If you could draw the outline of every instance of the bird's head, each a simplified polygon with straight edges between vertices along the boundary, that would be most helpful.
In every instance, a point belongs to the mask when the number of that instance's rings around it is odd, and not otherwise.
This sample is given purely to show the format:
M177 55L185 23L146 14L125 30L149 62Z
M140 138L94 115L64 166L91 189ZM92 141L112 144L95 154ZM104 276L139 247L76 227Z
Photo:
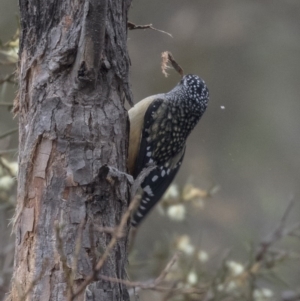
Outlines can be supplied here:
M186 88L190 98L191 98L198 101L203 101L207 103L209 98L209 91L205 83L199 76L190 74L189 75L185 75L181 80L179 84L180 85L184 86Z
M184 91L185 99L191 107L198 111L199 110L201 111L201 115L203 114L207 106L207 105L209 98L209 91L205 83L199 76L190 74L189 75L185 75L178 84L176 88Z

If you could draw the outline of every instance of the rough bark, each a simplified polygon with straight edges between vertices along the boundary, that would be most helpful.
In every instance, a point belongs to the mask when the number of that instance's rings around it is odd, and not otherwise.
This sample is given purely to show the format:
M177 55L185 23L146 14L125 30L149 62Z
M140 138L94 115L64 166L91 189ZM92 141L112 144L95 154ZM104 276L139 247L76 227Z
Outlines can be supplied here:
M125 98L131 98L128 80L129 59L126 46L127 32L127 14L131 0L30 0L20 0L21 26L19 76L20 89L15 108L19 112L20 136L18 188L18 202L15 221L16 241L14 271L10 296L12 300L67 300L68 294L68 273L75 270L76 276L71 288L75 290L92 271L93 265L102 254L111 238L110 234L96 231L96 227L116 227L128 205L128 184L126 178L122 172L126 172L128 120L124 104ZM90 284L84 293L75 300L129 300L126 288L120 284L100 281ZM124 266L127 260L126 249L126 237L118 241L101 270L104 275L117 278L125 278ZM113 167L118 171L108 178L108 170L105 165ZM81 232L82 228L82 240L78 239Z

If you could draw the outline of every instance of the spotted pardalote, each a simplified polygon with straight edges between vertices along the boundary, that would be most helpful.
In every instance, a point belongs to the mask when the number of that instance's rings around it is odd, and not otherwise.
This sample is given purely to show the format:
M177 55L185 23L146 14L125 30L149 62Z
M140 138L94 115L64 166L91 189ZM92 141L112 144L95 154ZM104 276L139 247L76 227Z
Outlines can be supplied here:
M186 75L181 80L170 92L156 95L148 97L142 100L129 110L130 128L130 133L128 167L129 171L135 179L143 169L152 163L156 166L146 177L141 186L142 190L141 201L132 219L132 225L137 227L153 207L160 199L174 178L182 163L185 151L186 144L186 140L189 135L198 122L205 111L209 100L209 91L204 81L199 77L195 75Z

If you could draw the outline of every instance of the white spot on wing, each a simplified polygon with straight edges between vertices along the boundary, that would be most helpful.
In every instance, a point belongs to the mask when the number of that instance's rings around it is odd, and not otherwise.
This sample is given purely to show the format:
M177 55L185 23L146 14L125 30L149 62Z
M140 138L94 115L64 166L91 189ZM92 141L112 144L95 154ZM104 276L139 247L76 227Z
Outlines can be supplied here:
M154 177L153 175L152 181L155 182L158 178L158 176L156 174Z
M153 152L147 152L146 156L149 157L151 157L152 153Z
M145 191L143 192L146 192L149 196L153 196L153 194L152 190L148 184L143 190Z
M165 170L162 170L161 175L163 178L165 175Z

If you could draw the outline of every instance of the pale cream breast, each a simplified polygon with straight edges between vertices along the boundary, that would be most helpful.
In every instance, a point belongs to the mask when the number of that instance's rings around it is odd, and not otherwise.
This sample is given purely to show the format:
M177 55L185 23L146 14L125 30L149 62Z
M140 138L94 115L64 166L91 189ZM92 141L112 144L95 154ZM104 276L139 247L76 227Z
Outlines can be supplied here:
M139 151L141 137L142 129L144 125L144 117L147 110L149 106L154 99L158 98L158 94L153 96L150 96L142 100L129 110L128 112L130 123L130 133L129 142L128 165L128 170L131 175L134 171L135 162Z

